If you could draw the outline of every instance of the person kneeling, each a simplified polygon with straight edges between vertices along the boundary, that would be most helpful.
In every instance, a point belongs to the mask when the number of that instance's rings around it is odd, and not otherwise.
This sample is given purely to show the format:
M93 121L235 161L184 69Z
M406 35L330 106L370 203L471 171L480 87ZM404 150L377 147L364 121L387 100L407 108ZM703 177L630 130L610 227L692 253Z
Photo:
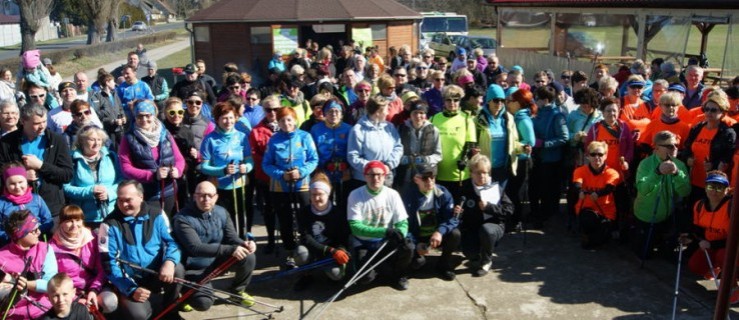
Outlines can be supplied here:
M241 297L241 301L233 301L247 307L255 305L255 299L245 292L246 288L249 283L256 264L256 244L251 238L245 241L240 239L226 209L217 205L218 195L215 185L207 180L198 184L195 190L194 199L174 217L174 235L182 247L185 254L184 263L188 280L198 282L224 263L231 257L238 259L230 269L236 272L235 277L230 283L229 291ZM206 311L214 304L214 295L198 291L187 301L195 310ZM212 288L211 282L205 285Z
M581 235L581 245L584 250L606 243L610 238L611 232L615 231L616 209L614 198L614 191L620 180L620 175L616 170L606 165L608 147L605 142L593 141L587 147L589 164L578 167L573 174L574 192L580 196L576 206Z
M413 242L417 248L411 265L412 269L420 269L425 263L425 256L428 252L428 248L442 248L442 255L436 266L436 270L443 279L452 281L455 277L454 268L450 260L453 253L459 245L461 240L461 234L458 228L459 222L456 215L461 212L461 207L454 207L451 193L444 187L435 183L436 171L436 166L422 166L412 178L417 188L409 187L404 197L407 212L414 216L409 218L409 232L408 236Z
M301 242L296 251L295 259L297 264L302 266L319 259L333 258L337 265L321 270L332 280L336 281L340 280L345 276L346 266L350 258L346 251L349 228L346 217L330 200L332 189L328 176L321 171L313 175L310 185L310 199L311 205L303 208L303 212L299 217L303 220L299 223L302 227L301 234ZM309 274L300 278L295 285L295 290L299 291L305 288L314 278Z
M393 254L392 259L385 260L392 263L392 276L397 279L396 288L400 290L407 290L408 286L407 270L412 258L414 247L412 242L405 238L408 230L408 217L399 194L394 189L384 186L385 178L389 171L388 167L378 160L368 161L364 168L364 175L367 182L366 186L355 189L349 194L347 218L352 232L351 243L352 247L355 251L358 263L357 267L362 265L382 247L383 249L372 262L377 261L383 257ZM372 282L377 274L375 270L371 270L365 277L362 282L367 283Z

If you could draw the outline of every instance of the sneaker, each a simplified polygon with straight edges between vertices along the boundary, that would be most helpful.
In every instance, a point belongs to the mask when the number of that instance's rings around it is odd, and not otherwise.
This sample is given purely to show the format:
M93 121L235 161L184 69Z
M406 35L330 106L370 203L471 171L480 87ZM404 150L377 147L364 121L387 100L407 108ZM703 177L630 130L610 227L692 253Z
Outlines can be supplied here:
M395 287L397 290L404 291L408 289L409 285L409 281L407 277L402 277L400 278L399 278Z
M287 270L291 270L297 268L297 265L293 257L292 256L288 256L285 261L284 265L284 269Z
M182 304L179 309L180 312L189 312L194 311L194 308L190 305L186 303L184 304Z
M237 293L236 295L240 297L230 297L229 299L234 302L236 303L240 303L242 305L246 307L252 307L255 303L255 302L254 298L242 290L241 292Z
M729 301L732 305L739 303L739 288L732 288L732 290Z
M483 263L478 270L477 269L474 275L478 277L481 277L487 274L490 270L492 266L492 261L484 263Z

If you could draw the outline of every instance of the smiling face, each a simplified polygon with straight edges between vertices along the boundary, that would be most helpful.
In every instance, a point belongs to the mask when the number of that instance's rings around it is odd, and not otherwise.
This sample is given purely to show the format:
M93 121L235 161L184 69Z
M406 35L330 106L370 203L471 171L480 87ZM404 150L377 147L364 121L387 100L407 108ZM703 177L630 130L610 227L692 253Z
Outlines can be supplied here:
M288 133L295 131L296 127L296 123L295 120L292 115L287 115L278 120L279 128L280 126L281 131Z
M8 192L10 194L15 196L19 196L23 195L27 192L28 186L27 180L24 176L18 175L8 177L5 181L5 188Z
M8 106L0 110L0 125L5 129L14 128L18 125L19 119L19 113L16 107Z
M379 191L382 187L384 183L386 176L383 169L379 168L372 168L365 174L365 178L367 183L368 188L373 191Z
M136 121L135 119L136 126L140 127L140 128L145 130L149 130L153 129L154 125L154 121L157 121L154 115L150 113L145 113L143 112L136 115Z
M64 281L56 288L50 285L48 294L54 309L55 315L67 316L71 311L71 306L75 298L75 293L76 291L73 285L73 281L69 280Z
M103 139L96 133L92 133L88 136L80 139L80 144L82 148L82 153L86 156L94 156L98 154L103 145Z
M230 131L234 128L236 121L236 117L233 112L227 112L220 116L217 120L218 125L220 129L226 132Z
M82 219L69 219L59 224L59 230L69 237L75 237L80 234L84 224Z
M311 203L316 209L321 210L328 208L329 198L329 194L323 190L315 188L310 190L310 199Z
M117 205L119 209L124 215L129 216L136 216L139 212L141 208L141 204L143 203L143 194L139 193L135 186L131 184L120 187L117 192L118 199L117 200Z
M189 116L194 117L200 115L202 107L203 101L199 96L191 96L185 101L187 105L187 112Z
M165 112L166 120L170 123L178 127L182 122L184 118L184 114L185 112L181 104L177 103L170 105L166 107Z
M610 104L604 108L602 113L603 113L604 120L609 124L614 124L616 121L619 115L619 106L616 104Z

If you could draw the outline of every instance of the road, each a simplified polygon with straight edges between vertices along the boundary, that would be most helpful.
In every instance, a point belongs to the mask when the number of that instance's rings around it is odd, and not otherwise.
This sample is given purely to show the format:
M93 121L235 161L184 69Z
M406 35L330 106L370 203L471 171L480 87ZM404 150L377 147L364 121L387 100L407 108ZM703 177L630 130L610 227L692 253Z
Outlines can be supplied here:
M87 36L85 35L65 39L53 40L49 43L43 43L37 44L37 48L41 49L42 52L47 52L57 50L66 49L79 46L82 46L86 44ZM178 21L173 23L161 24L152 27L155 32L179 29L184 28L184 21ZM10 49L0 48L0 61L16 57L20 54L20 50L15 48ZM141 32L135 32L128 30L118 32L119 39L126 39L145 35L147 33Z

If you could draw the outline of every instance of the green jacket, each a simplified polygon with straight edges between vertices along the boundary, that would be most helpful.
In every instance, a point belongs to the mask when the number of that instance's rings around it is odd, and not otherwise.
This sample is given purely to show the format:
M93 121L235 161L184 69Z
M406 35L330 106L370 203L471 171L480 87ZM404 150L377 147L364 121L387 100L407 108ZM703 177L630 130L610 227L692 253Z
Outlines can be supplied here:
M687 166L680 160L675 158L671 160L678 166L678 173L674 175L662 175L657 173L657 169L661 162L659 158L653 154L641 162L638 168L636 179L637 196L634 203L634 214L639 220L649 223L658 223L663 221L669 217L675 208L675 202L685 197L690 193L691 189L689 173Z

